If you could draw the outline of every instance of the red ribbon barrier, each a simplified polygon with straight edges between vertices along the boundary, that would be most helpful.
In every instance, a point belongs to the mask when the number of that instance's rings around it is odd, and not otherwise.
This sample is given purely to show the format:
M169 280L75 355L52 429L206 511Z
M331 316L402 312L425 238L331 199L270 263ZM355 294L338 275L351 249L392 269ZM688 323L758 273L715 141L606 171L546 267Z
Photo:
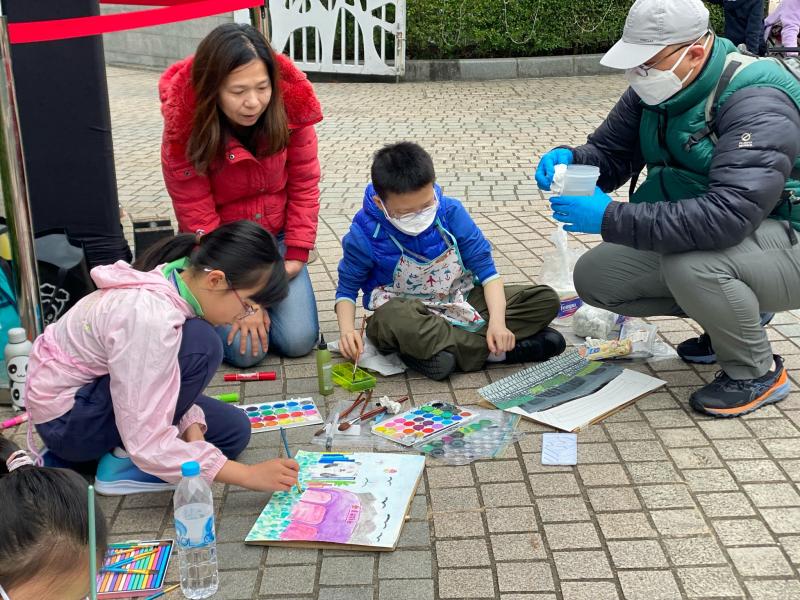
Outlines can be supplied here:
M50 41L90 36L120 31L154 26L200 18L227 12L263 5L263 0L202 0L189 2L178 0L161 0L160 4L171 4L165 7L126 13L8 24L9 41L14 44ZM134 1L129 4L144 4L144 0Z

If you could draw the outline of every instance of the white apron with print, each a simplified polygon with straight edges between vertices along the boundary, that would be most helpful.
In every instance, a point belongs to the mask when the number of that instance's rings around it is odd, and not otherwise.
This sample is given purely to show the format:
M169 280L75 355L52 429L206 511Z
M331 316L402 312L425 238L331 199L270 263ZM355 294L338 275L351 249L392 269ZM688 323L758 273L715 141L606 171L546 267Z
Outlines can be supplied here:
M430 312L443 318L455 326L471 331L476 331L486 323L478 312L465 299L474 286L472 274L463 266L456 241L441 225L437 219L437 228L448 247L440 256L431 260L405 249L392 235L388 236L400 250L401 255L393 274L393 281L389 284L375 288L370 296L369 307L373 311L395 297L420 300Z

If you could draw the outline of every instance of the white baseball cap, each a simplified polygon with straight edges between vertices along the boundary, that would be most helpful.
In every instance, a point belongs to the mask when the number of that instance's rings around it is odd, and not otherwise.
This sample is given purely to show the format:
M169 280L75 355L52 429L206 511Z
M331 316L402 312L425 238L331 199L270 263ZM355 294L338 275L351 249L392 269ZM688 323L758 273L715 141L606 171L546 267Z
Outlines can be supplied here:
M600 63L607 67L619 69L629 69L643 64L667 46L684 42L692 42L703 36L709 29L709 12L701 0L636 0L628 13L621 38L602 58Z

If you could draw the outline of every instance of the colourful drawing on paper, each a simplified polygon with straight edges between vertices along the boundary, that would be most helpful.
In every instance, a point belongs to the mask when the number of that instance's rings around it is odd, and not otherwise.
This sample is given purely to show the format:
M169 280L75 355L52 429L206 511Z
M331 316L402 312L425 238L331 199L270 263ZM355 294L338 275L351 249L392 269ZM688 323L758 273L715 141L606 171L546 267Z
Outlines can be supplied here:
M300 480L304 490L302 494L293 489L289 492L275 492L246 538L245 542L262 544L296 542L358 546L374 548L394 548L425 462L424 456L383 453L326 453L299 451L295 457L300 464Z

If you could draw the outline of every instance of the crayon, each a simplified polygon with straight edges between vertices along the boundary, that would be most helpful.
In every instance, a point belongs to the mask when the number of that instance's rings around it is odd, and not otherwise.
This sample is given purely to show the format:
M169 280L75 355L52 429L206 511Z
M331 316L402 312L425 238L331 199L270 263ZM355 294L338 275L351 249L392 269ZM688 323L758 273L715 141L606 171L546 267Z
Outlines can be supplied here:
M249 381L270 381L276 379L276 373L272 370L267 372L241 373L229 373L224 375L224 382Z

